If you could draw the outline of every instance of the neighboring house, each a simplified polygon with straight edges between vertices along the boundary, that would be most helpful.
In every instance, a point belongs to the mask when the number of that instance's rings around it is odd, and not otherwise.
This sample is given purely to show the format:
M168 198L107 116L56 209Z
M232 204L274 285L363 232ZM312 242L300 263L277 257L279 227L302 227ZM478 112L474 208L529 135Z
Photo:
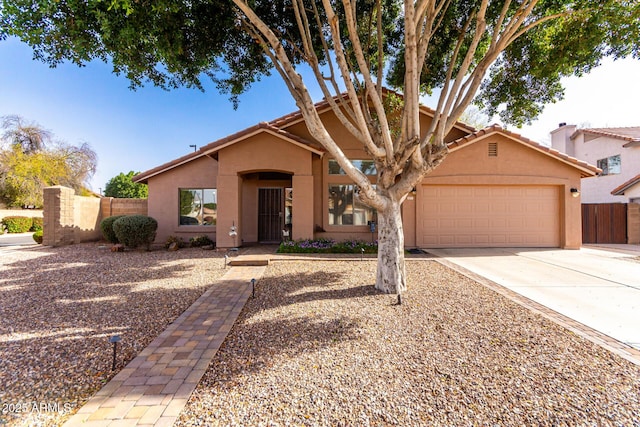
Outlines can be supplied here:
M551 132L552 138L552 147L569 155L594 165L602 170L595 179L582 180L582 203L640 203L640 127L600 128L591 128L577 129L575 125L562 125L557 129Z
M260 123L202 147L197 151L137 175L133 181L149 184L148 214L159 221L157 240L161 242L171 235L186 238L206 234L215 240L218 247L225 248L259 242L280 242L284 229L294 238L375 239L369 224L376 221L376 212L358 201L353 184L327 152L309 134L299 111L266 123ZM425 178L402 206L406 247L551 247L578 248L581 244L580 199L573 194L580 189L581 178L595 176L597 168L494 125L479 131L458 122L447 138L450 153L443 163ZM338 120L324 100L315 105L329 131L347 155L375 182L375 169L360 146ZM426 129L433 116L433 110L421 107L422 129Z

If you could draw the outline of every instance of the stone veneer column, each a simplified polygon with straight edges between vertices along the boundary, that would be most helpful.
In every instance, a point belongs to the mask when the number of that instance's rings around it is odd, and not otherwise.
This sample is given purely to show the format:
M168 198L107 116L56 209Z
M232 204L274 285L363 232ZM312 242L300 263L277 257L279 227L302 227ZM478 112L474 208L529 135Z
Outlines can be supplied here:
M43 245L54 246L59 246L74 243L74 197L75 193L73 189L61 186L44 187L43 230Z

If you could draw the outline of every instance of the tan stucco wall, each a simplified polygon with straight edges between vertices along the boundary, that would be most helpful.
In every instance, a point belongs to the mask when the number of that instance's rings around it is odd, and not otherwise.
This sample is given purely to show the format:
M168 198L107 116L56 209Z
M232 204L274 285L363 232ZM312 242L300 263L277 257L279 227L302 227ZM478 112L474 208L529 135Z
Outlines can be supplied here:
M218 216L218 227L221 231L217 237L217 246L222 248L244 243L252 243L258 240L257 196L259 188L282 187L293 187L293 239L313 237L314 211L313 194L314 182L312 162L317 155L306 149L269 133L263 132L224 148L218 152L219 167ZM278 172L292 175L292 181L257 181L246 177L255 172ZM233 223L237 227L238 237L236 241L228 234Z
M479 141L451 152L439 167L434 170L423 180L423 184L444 185L550 185L559 187L561 224L560 236L561 246L567 248L579 248L581 244L581 200L571 196L570 191L572 187L580 189L580 172L574 168L502 135L496 135ZM420 216L419 203L404 204L403 210L405 238L408 247L410 242L415 242L418 232L415 218ZM498 142L498 157L488 157L488 142ZM420 187L416 198L420 198Z
M206 235L215 241L216 233L216 226L179 226L179 188L217 188L217 174L218 164L213 158L203 157L181 166L177 167L166 172L149 178L148 183L149 194L148 205L148 215L156 219L159 225L155 241L162 243L171 235L180 237L187 241L192 237Z

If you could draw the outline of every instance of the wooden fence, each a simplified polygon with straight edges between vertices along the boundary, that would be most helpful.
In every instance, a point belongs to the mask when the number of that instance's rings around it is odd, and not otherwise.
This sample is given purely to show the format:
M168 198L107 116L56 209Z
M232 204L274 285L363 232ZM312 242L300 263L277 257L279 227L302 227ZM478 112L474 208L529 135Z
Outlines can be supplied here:
M584 244L605 243L610 243L623 244L627 243L627 228L628 208L627 204L621 203L609 203L605 204L582 204L582 240Z

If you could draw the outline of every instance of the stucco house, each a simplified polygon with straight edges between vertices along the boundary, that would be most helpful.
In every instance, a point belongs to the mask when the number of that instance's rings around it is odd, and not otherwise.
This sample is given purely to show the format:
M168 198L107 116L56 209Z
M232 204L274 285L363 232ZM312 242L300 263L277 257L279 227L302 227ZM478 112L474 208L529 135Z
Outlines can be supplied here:
M327 152L309 134L300 112L295 112L268 122L263 122L204 146L194 152L137 175L133 180L149 185L148 214L159 221L157 240L161 242L171 235L186 238L206 234L216 241L219 249L260 242L279 242L285 231L294 239L327 237L341 240L355 238L368 240L376 238L369 225L376 220L376 212L358 201L353 184ZM581 245L580 179L593 176L599 171L596 167L507 131L496 125L478 131L459 122L447 137L450 153L443 163L422 181L402 206L406 247L549 247L576 248ZM348 156L375 182L375 170L362 149L334 115L327 102L315 104L323 121ZM421 107L422 129L426 128L433 116L432 109Z
M553 148L566 153L571 156L597 166L603 171L594 179L582 180L582 203L640 203L640 127L596 128L577 129L576 125L568 125L562 124L557 129L551 132Z

